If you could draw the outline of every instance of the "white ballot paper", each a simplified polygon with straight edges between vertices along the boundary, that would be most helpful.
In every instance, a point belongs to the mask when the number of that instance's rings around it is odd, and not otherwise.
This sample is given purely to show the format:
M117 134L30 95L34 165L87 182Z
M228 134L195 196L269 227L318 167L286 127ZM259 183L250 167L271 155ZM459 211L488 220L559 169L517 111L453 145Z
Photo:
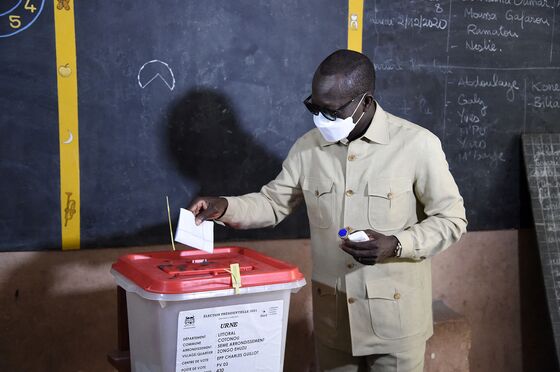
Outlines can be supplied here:
M175 241L213 254L214 243L213 228L214 223L211 221L205 221L201 224L197 226L195 223L195 216L191 211L181 208L178 225L176 230Z

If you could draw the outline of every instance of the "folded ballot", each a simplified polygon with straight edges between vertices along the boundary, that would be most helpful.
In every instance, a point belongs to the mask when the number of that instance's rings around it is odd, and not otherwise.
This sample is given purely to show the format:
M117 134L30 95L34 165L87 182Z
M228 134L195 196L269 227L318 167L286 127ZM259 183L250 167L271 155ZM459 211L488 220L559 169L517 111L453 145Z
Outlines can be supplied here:
M176 230L175 241L213 254L214 242L213 228L214 223L211 221L205 221L201 224L197 226L195 223L195 216L191 211L181 208L178 225Z

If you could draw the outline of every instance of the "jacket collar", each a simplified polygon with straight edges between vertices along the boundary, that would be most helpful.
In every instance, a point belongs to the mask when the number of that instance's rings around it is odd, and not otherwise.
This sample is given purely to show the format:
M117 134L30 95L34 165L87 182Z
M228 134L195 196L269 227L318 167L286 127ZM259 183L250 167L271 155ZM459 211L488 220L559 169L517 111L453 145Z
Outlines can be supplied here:
M371 122L363 136L357 139L366 139L367 141L382 144L388 144L390 139L389 136L389 131L387 122L386 113L382 108L376 100L375 102L376 106L376 110ZM319 132L320 138L321 146L328 146L336 143L326 141ZM344 144L348 144L347 138L340 141L339 142Z

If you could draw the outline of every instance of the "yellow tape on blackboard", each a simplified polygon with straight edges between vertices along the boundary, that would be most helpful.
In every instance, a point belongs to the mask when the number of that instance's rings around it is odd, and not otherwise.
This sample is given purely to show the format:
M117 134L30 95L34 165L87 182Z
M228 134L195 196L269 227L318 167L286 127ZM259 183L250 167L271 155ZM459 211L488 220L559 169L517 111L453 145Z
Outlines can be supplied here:
M60 164L60 201L62 250L80 249L80 172L78 118L77 75L74 11L74 0L54 0L55 39L56 43L56 58L58 97L59 128Z
M358 52L362 52L362 45L363 23L363 14L364 0L349 0L348 7L348 49L353 50Z

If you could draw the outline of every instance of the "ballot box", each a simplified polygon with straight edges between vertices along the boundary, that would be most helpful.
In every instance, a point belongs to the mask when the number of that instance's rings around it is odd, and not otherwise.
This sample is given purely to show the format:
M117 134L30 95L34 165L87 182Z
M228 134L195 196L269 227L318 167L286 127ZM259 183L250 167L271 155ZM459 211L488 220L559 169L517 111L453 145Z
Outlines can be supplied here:
M200 371L224 372L231 371L283 371L283 364L290 296L306 284L304 277L297 267L247 248L237 247L216 248L212 254L196 250L153 252L125 255L112 265L111 272L117 284L126 291L131 363L132 371L140 372L173 371L181 372Z

